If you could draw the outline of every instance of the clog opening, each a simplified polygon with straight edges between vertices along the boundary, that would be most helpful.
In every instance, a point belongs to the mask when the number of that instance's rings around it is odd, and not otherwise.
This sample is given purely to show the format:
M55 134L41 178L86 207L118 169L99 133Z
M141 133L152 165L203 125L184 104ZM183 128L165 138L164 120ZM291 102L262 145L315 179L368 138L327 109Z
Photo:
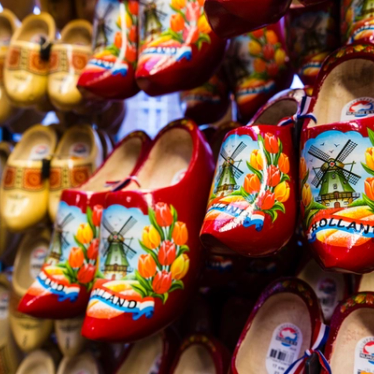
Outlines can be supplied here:
M104 163L102 167L91 177L87 183L80 187L80 190L87 191L97 191L95 192L111 190L112 186L108 184L108 182L118 182L130 175L137 162L142 149L143 143L139 137L134 137L127 140L114 150L108 161Z
M195 345L191 346L184 351L179 359L177 366L173 374L215 374L216 370L214 362L212 357L210 353L206 347L201 345Z
M333 69L324 81L320 90L314 110L314 114L317 119L317 123L310 121L309 126L312 127L320 125L335 123L340 122L345 122L349 120L347 113L352 105L354 105L356 99L360 99L373 98L374 103L374 62L363 59L353 59L342 63ZM352 119L363 118L367 116L356 117L351 115ZM357 110L366 109L363 107L357 107ZM356 103L360 106L360 101Z
M68 374L66 373L77 374L83 373L86 374L99 374L98 366L94 358L89 354L83 354L78 356L63 359L59 367L57 374Z
M56 156L61 159L67 159L74 158L72 159L86 158L91 155L92 151L95 146L95 142L96 140L91 129L79 126L76 126L67 131L60 142L58 147L56 151Z
M16 374L54 374L55 372L54 363L50 355L43 351L35 351L25 358L18 369Z
M291 117L296 114L298 107L297 101L290 99L285 99L274 103L261 114L253 124L254 125L260 124L265 125L277 125L282 118Z
M358 292L374 292L374 272L370 273L362 275L362 276L359 282Z
M137 176L141 189L150 190L164 188L178 183L183 177L188 168L191 161L193 150L193 143L190 133L183 129L178 128L174 128L164 133L158 140L152 149L144 165ZM126 188L129 190L136 188L134 182Z
M65 34L62 30L61 38L61 43L72 45L91 46L92 35L89 29L83 24L79 26L77 25L68 29L66 33Z
M13 29L11 23L7 18L1 15L1 12L0 14L0 41L2 45L10 44L9 43L12 35L12 31Z
M278 349L279 345L276 339L277 334L284 330L293 332L296 336L294 341L299 353L294 352L293 357L290 353L283 356L286 367L303 355L304 351L310 348L312 332L311 320L309 311L303 300L297 295L290 293L281 293L269 297L257 313L246 335L241 343L238 353L235 360L235 365L239 374L253 374L264 373L265 369L269 365L273 365L272 361L268 359L273 352L277 356L283 353L282 349Z
M37 43L41 42L41 38L48 39L50 31L49 24L43 19L39 17L30 19L23 23L19 34L17 39L23 41Z
M335 341L333 347L333 352L329 362L333 373L342 373L365 372L361 366L362 362L361 354L365 352L364 349L366 345L365 340L369 337L369 342L374 340L374 310L370 308L362 308L354 311L346 317L340 327ZM370 350L365 353L370 357L374 352ZM371 349L372 345L366 349ZM363 360L369 365L367 360Z
M163 343L161 335L157 334L149 338L140 341L134 344L130 351L128 356L116 374L147 374L153 372L160 363L163 358Z

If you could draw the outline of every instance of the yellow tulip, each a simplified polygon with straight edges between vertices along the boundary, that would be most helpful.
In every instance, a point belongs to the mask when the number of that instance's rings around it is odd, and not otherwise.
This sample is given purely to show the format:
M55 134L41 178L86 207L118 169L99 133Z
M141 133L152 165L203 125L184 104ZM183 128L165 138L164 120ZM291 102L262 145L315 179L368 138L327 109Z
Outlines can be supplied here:
M80 224L79 228L78 228L76 236L79 242L83 244L88 244L92 241L93 237L93 232L89 224L87 223L85 224Z
M173 279L178 280L182 279L186 274L188 272L189 266L189 262L190 262L189 258L186 254L182 254L175 260L171 266L171 269L170 269L172 276Z
M186 5L186 0L171 0L171 6L176 9L179 10L183 9Z
M373 170L374 170L374 147L372 148L368 148L365 153L366 163L369 168Z
M209 24L205 15L204 13L203 15L201 15L197 23L198 30L202 33L203 33L207 34L211 32L211 28Z
M144 244L147 248L154 249L158 247L160 245L161 239L160 235L156 229L153 225L151 225L144 228L142 236L142 240Z
M278 49L275 53L275 61L278 66L280 66L284 65L286 58L286 52L282 49Z
M250 165L257 170L263 170L264 166L264 161L261 152L258 150L253 150L250 157Z
M309 184L307 183L305 183L302 189L302 202L305 207L307 207L311 204L312 200L312 192Z
M254 40L250 40L248 44L248 47L250 54L257 56L262 52L262 48L261 44Z
M289 199L290 193L290 189L289 184L285 181L276 186L274 192L276 200L277 200L282 203L287 201Z

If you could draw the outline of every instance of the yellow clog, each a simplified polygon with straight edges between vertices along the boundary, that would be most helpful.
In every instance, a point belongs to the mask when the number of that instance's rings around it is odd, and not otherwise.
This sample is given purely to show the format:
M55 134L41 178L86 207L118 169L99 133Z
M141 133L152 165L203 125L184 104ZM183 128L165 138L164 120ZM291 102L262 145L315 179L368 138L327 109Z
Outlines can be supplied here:
M55 374L55 364L53 359L51 355L45 351L41 350L38 350L33 352L26 356L17 370L16 374ZM64 373L67 374L69 373Z

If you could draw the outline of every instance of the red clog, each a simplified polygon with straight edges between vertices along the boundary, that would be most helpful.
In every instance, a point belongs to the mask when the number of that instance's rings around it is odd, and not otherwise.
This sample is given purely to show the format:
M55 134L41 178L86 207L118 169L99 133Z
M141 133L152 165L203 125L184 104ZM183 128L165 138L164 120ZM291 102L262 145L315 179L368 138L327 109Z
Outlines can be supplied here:
M285 18L286 28L287 32L286 36L287 45L290 57L295 70L304 84L312 85L317 77L323 62L328 55L340 46L339 25L338 21L339 9L339 4L336 0L331 0L322 4L315 5L309 8L300 8L290 9Z
M110 190L139 167L150 143L148 136L142 132L133 132L120 142L106 161L93 175L87 182L78 189L64 190L62 194L49 253L40 273L19 304L18 311L40 318L49 318L54 319L73 318L83 314L86 308L96 269L100 232L100 224L105 197Z
M230 83L231 89L234 94L240 122L247 123L261 106L265 104L273 95L280 91L290 87L294 75L290 65L290 61L286 51L286 47L284 37L284 22L278 22L278 23L256 31L233 38L230 43L224 62L226 73Z
M152 336L139 341L131 345L128 345L124 353L119 366L115 371L115 374L146 373L155 374L170 374L170 369L176 354L180 342L175 332L171 329L166 329Z
M173 92L192 89L202 85L208 81L220 64L225 52L226 42L216 36L209 26L203 9L204 0L195 1L191 0L149 0L140 3L140 47L136 72L136 77L139 87L149 95L155 96Z
M291 4L291 0L265 0L261 1L255 0L206 0L204 7L206 13L210 24L215 33L222 38L230 38L262 28L270 24L276 23L283 17Z
M112 0L99 0L96 5L95 14L93 42L94 53L81 74L77 86L85 96L93 98L100 98L112 100L122 100L130 97L136 94L139 90L135 81L135 72L138 49L138 12L139 4L137 0L114 1Z
M200 235L203 245L217 253L230 249L244 255L255 257L271 254L285 246L293 234L296 221L296 176L293 140L293 126L285 121L284 117L294 117L300 112L298 102L306 94L298 90L284 93L271 101L271 105L267 106L257 114L252 125L243 127L230 131L226 136L222 145L213 182L207 211ZM276 126L277 122L283 126ZM291 124L293 119L288 120Z
M329 337L325 349L325 356L331 367L331 372L323 369L320 374L341 373L357 373L366 374L373 373L373 368L374 364L373 357L374 335L374 293L369 292L357 293L342 303L336 308L332 318Z
M162 130L155 139L154 144L141 168L132 178L133 182L122 190L108 194L103 215L101 234L100 265L87 310L82 332L87 338L108 341L132 341L144 338L166 327L183 312L196 284L203 261L198 235L204 213L214 167L211 152L198 128L192 121L184 119L171 123Z
M349 272L364 273L374 270L373 236L374 218L374 155L374 98L372 98L374 74L374 45L353 45L342 48L333 54L325 61L314 89L314 97L310 104L309 111L314 113L315 120L309 119L304 122L301 140L300 174L302 199L301 208L306 237L310 246L325 268Z
M178 352L170 372L170 374L187 374L191 373L200 374L226 374L229 368L230 358L230 354L226 347L216 339L207 335L195 334L186 338L183 342Z
M303 281L292 278L285 278L269 285L264 291L257 302L238 341L231 363L231 374L264 373L265 369L268 374L284 373L295 362L303 356L304 352L311 349L315 350L322 344L327 332L323 323L323 319L317 298L312 289ZM292 373L304 373L304 366L305 360L304 358L295 365L295 369Z

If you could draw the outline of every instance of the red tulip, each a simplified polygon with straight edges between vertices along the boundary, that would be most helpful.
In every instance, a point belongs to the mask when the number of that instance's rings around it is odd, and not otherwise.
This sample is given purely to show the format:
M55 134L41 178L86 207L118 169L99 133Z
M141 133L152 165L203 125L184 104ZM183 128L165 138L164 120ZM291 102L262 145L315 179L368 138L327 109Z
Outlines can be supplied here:
M265 59L268 60L272 60L274 56L275 52L274 46L270 44L266 44L263 48L263 54Z
M100 226L103 212L103 206L99 205L95 205L93 209L92 219L94 226L98 227Z
M145 278L149 278L154 276L156 272L156 264L154 260L151 255L147 254L141 254L139 258L138 266L138 270L141 276Z
M153 281L152 285L154 292L158 294L162 294L166 293L170 289L172 282L172 280L171 273L168 272L164 270L162 272L158 272L155 277Z
M80 268L82 265L84 261L84 255L82 249L79 247L73 247L70 252L69 255L68 261L69 265L73 268Z
M128 3L128 8L131 14L134 15L138 15L139 7L138 1L132 0L130 0Z
M87 284L88 283L92 281L94 277L96 269L96 267L90 264L86 264L82 266L78 272L77 277L79 283Z
M253 174L248 174L245 178L243 187L246 192L250 194L259 192L261 187L261 183L257 175Z
M138 31L137 26L133 25L133 27L132 25L129 31L129 40L134 43L136 43L138 40Z
M280 180L281 178L279 169L273 165L270 165L267 169L267 185L271 187L273 187L277 186L280 182Z
M188 22L195 21L196 21L196 23L200 16L200 6L198 2L190 2L187 4L186 13L186 17L188 21Z
M100 243L98 238L94 238L96 239L93 239L88 249L87 253L87 257L91 260L96 260L98 255L99 249L99 243Z
M275 201L275 195L269 190L259 195L257 202L257 206L261 209L263 210L267 210L271 209L274 205Z
M276 77L279 72L279 68L277 64L275 63L270 63L267 67L267 71L270 77ZM276 153L278 152L273 152Z
M160 202L156 204L155 208L155 212L156 220L159 226L163 227L167 227L171 225L173 222L173 217L169 206L165 203Z
M158 257L160 264L164 266L168 266L172 264L174 261L176 257L176 251L175 244L170 241L166 240L166 241L162 242L158 255Z
M129 62L135 62L137 58L137 49L133 46L128 44L126 49L125 56L126 60Z
M276 154L279 150L278 139L277 137L269 133L266 133L265 136L265 149L270 153Z

